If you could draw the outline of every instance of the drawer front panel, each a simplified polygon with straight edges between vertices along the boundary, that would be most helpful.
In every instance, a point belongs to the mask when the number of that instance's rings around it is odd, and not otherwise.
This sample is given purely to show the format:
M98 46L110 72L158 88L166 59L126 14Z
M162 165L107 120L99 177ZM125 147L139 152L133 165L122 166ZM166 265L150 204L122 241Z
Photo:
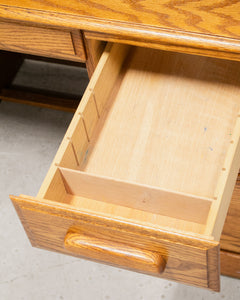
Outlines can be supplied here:
M17 197L10 196L13 202L30 240L33 246L59 252L73 256L82 257L116 266L125 268L164 278L214 290L219 290L219 250L218 243L214 242L208 242L171 233L162 232L158 230L156 232L134 225L119 221L99 217L83 211L76 210L64 204L55 205L50 201L44 204L37 199L25 196ZM99 240L109 243L108 247L117 243L121 245L118 255L123 247L137 249L146 255L153 253L159 256L166 263L166 267L158 270L149 265L148 261L144 264L137 264L135 258L128 260L127 266L113 257L107 260L103 253L98 253L97 257L92 256L88 253L80 252L70 247L66 247L66 238L70 231L80 235L89 235L93 238Z
M62 31L54 29L42 28L30 26L21 25L12 23L4 23L0 22L0 49L5 50L50 57L57 58L73 60L85 62L86 60L84 48L82 39L79 32L72 32Z

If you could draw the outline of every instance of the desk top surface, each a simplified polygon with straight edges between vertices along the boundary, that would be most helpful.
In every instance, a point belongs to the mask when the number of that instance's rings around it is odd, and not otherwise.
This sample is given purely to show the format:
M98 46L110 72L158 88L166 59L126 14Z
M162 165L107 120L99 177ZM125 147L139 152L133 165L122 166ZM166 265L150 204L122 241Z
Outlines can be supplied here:
M175 43L188 44L197 48L196 43L203 43L202 48L215 48L222 47L221 51L228 51L240 53L240 1L230 0L178 0L174 1L166 0L161 0L157 1L151 0L73 0L66 1L62 0L0 0L0 18L6 19L36 22L49 25L70 27L75 28L108 34L114 34L126 38L132 39L135 37L143 39L152 37L156 42L165 42L168 38L168 44L172 43L171 37ZM207 45L209 41L213 44Z
M105 20L110 20L154 26L164 28L182 30L200 33L217 35L234 38L240 38L240 1L205 0L195 1L189 0L181 1L159 0L161 1L147 0L81 0L72 0L68 1L60 0L0 0L1 5L13 6L35 10L38 10L98 18Z

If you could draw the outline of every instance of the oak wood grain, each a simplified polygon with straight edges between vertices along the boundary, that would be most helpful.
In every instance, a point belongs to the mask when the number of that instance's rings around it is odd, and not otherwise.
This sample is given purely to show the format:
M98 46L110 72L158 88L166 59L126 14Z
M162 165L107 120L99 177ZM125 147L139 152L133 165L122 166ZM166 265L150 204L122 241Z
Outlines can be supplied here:
M100 32L95 30L89 31L93 27L91 22L90 29L85 30L85 35L88 39L92 39L117 43L122 43L136 46L153 48L161 50L177 52L219 58L240 61L239 44L238 40L230 39L226 39L219 37L182 32L170 32L165 29L161 29L149 28L142 31L142 28L134 28L140 25L134 25L132 29L125 28L125 24L121 25L121 27L107 32Z
M125 22L142 24L172 29L178 29L193 32L218 35L237 38L240 36L239 28L240 24L240 18L238 12L240 9L240 3L228 0L223 2L215 0L185 1L172 1L168 0L154 1L148 0L128 1L120 0L116 1L106 0L96 0L84 1L72 0L67 2L63 1L51 0L47 1L41 0L1 0L0 4L8 6L12 6L30 9L84 16Z
M63 31L55 29L45 28L33 26L29 26L13 23L0 22L0 49L5 50L12 51L29 54L40 55L49 57L65 59L84 62L86 60L84 47L83 46L83 42L79 32L74 31L71 33L67 31Z
M19 197L11 196L13 202L24 227L33 246L63 253L79 257L83 257L74 251L65 248L64 240L69 231L76 231L85 234L93 233L99 239L109 240L140 249L147 252L151 251L155 252L162 256L166 262L166 267L163 273L157 275L161 277L214 290L219 291L219 244L216 242L204 240L180 234L176 234L143 226L134 225L133 223L100 216L91 211L85 212L78 208L62 203L29 197L23 195ZM129 262L128 266L123 266L117 262L111 261L111 264L156 276L156 272L152 272L147 269L142 270L133 264ZM89 259L97 260L97 257L92 258Z
M166 263L162 256L156 252L148 251L144 250L111 240L104 239L96 237L92 232L86 235L81 233L75 232L68 232L65 238L64 244L66 249L72 252L95 260L99 260L109 264L117 264L127 268L130 264L134 269L138 269L144 272L155 273L158 275L164 271Z
M76 56L84 62L86 61L86 57L85 48L84 46L82 32L79 30L72 30L70 33L72 41L74 51Z
M221 270L221 274L224 275L240 279L240 253L236 253L228 251L221 250L220 252Z
M238 253L240 256L240 181L237 181L235 187L230 205L228 212L223 230L220 241L221 249L227 251Z
M150 0L129 1L119 0L121 1L102 0L83 1L73 0L67 2L52 0L48 1L38 0L33 1L29 0L0 0L0 18L4 19L35 23L60 27L79 29L90 31L102 35L101 38L111 39L118 42L142 44L163 49L170 49L176 51L206 55L239 60L240 49L239 40L240 34L239 30L240 20L239 14L237 13L240 8L240 2L233 1L228 0L223 2L215 0L187 1L177 1L163 0L154 2Z
M240 279L240 174L239 174L234 190L233 194L226 219L221 237L220 244L221 250L220 254L221 268L221 274L233 277Z
M84 43L86 50L87 58L86 65L89 77L90 78L91 78L96 67L98 63L106 45L106 43L105 42L94 39L87 39L84 35Z

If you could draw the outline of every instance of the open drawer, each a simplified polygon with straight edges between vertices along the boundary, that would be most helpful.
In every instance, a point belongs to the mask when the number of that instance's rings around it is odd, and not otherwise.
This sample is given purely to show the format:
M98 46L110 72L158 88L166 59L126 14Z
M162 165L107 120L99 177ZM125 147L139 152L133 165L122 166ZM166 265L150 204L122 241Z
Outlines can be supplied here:
M108 45L102 56L51 166L49 171L36 198L23 195L11 198L33 246L61 252L67 254L91 259L153 275L219 291L219 240L240 165L239 145L240 127L240 63L227 61L114 44Z

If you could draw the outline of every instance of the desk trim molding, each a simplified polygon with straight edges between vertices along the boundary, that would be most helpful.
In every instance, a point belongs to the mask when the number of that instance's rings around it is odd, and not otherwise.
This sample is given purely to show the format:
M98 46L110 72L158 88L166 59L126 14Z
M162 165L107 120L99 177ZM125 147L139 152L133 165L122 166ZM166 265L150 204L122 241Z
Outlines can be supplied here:
M240 40L233 38L229 38L221 36L197 33L163 28L155 26L108 20L72 14L59 13L50 11L46 11L16 7L12 6L0 5L0 20L29 23L41 26L45 26L54 28L79 29L86 31L87 37L91 38L107 40L142 46L146 46L160 49L187 53L228 59L235 60L240 60Z

